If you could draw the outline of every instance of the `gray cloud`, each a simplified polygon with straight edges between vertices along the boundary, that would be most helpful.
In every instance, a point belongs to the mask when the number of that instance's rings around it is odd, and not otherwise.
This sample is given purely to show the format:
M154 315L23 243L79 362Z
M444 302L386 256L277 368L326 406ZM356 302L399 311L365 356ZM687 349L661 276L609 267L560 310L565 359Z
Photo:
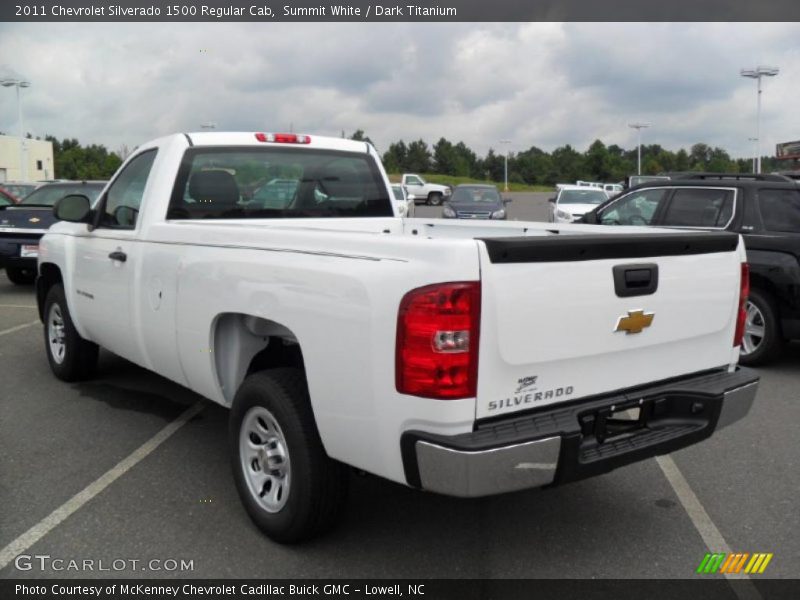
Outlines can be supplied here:
M766 153L779 141L800 138L800 114L795 108L800 86L800 56L796 42L796 24L593 23L415 24L238 24L234 23L166 24L5 24L0 24L0 77L12 71L31 80L34 86L23 92L26 129L37 135L51 134L119 148L172 132L197 130L205 121L215 121L222 130L277 130L289 128L330 136L363 128L382 150L397 139L462 140L481 153L505 138L513 140L512 151L536 145L548 150L568 142L582 151L596 138L631 148L636 138L626 123L641 119L653 123L643 139L672 149L701 141L721 146L739 156L749 156L755 127L755 84L738 76L739 67L771 62L781 67L781 75L765 84L762 145ZM16 102L12 91L0 88L0 131L17 133Z

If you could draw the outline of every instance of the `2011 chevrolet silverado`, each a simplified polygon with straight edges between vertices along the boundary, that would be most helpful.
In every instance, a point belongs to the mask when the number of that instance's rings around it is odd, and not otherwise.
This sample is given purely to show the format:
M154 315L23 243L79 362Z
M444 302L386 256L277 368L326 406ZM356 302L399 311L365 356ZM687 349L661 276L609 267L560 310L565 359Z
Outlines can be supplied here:
M173 135L139 146L93 203L82 195L67 196L53 209L58 220L41 239L36 291L49 363L56 376L68 382L91 376L100 346L230 408L230 447L235 485L252 520L275 541L294 542L316 535L334 523L346 499L347 465L417 488L454 496L473 497L573 481L698 442L749 412L759 378L737 364L749 280L743 247L738 234L523 222L491 222L402 219L395 213L389 181L373 146L362 142L294 134L205 132ZM239 192L277 179L297 181L291 193L265 202Z

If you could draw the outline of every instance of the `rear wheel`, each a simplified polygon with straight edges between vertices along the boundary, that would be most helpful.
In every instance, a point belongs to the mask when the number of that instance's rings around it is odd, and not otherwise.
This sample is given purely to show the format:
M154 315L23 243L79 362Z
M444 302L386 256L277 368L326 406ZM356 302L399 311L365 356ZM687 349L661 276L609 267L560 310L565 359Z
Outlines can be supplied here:
M234 478L241 500L254 523L273 540L283 543L299 542L323 533L336 523L345 503L349 471L345 466L329 458L325 452L316 427L308 396L304 373L298 369L280 368L255 373L246 378L236 395L231 412L229 434Z
M428 197L428 203L433 206L439 206L442 202L442 194L438 193L431 193Z
M765 292L752 288L746 306L746 316L745 329L740 354L740 363L747 365L757 365L764 364L776 358L781 353L784 343L781 332L777 309L771 296Z
M96 366L99 349L97 345L82 338L75 328L68 309L62 284L55 284L49 290L46 298L44 310L45 325L44 330L46 352L51 369L58 379L70 382L85 379L92 375Z
M9 280L16 285L28 285L34 283L36 273L34 269L15 268L7 267L6 269L6 273Z

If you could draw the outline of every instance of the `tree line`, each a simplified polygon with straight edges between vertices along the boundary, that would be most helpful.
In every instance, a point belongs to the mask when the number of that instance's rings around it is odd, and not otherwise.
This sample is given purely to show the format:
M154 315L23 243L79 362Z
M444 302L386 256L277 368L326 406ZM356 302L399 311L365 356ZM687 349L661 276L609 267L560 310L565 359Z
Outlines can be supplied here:
M607 146L600 140L595 140L583 153L567 143L549 153L533 145L526 150L508 153L508 177L510 182L550 186L560 182L572 182L580 180L615 182L637 172L637 149L624 149L616 144ZM442 137L431 147L422 139L407 143L402 140L391 143L382 157L386 170L391 173L414 172L466 177L497 182L504 180L505 155L490 148L484 157L479 156L462 141L454 143ZM752 173L752 159L733 159L724 149L697 142L690 149L668 150L657 144L642 145L642 173L655 175L662 172L703 171ZM105 146L94 144L83 146L74 137L60 140L48 134L44 139L53 143L55 177L66 179L109 179L130 152L124 144L118 151L109 151ZM773 157L763 156L762 172L791 168ZM372 142L363 130L357 130L349 139Z
M572 182L580 180L615 182L637 172L637 148L625 149L615 144L607 146L600 140L596 140L583 152L568 144L555 148L551 153L534 146L522 151L508 153L508 177L510 182L549 186L559 182ZM505 155L491 149L481 158L463 142L454 143L442 137L431 147L422 139L407 143L402 140L391 143L382 158L386 169L389 173L411 172L434 173L452 176L462 176L499 182L504 180ZM752 159L733 159L724 149L697 142L690 149L668 150L657 144L642 145L642 173L655 175L664 172L703 171L741 173L752 172ZM789 168L773 157L764 156L762 160L762 171L767 172ZM362 130L358 130L349 137L357 140L370 141Z

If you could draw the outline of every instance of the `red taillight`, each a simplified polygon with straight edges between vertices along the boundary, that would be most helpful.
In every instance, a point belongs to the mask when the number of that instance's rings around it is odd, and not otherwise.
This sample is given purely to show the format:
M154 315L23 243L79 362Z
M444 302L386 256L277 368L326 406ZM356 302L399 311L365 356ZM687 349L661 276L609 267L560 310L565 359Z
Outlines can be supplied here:
M460 282L431 285L413 290L405 295L400 304L398 317L396 351L396 387L399 393L437 399L456 399L476 396L481 291L480 282Z
M290 133L256 133L255 136L257 140L261 142L284 143L309 144L311 140L310 136Z
M740 291L736 328L733 342L733 346L741 346L745 329L746 321L746 305L750 290L749 281L749 263L741 263Z

